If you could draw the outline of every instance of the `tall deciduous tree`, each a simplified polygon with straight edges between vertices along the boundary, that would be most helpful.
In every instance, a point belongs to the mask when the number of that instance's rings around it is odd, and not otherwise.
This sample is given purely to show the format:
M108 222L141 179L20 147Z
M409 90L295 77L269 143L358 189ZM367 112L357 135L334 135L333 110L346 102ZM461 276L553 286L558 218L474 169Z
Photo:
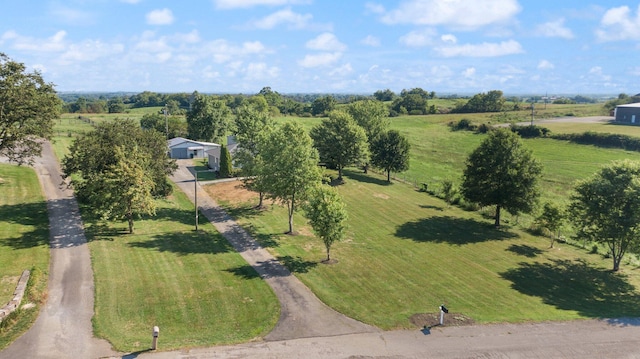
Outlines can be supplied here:
M495 227L500 226L500 213L502 208L513 214L523 212L528 213L533 209L539 195L537 183L542 171L542 167L529 150L524 147L518 135L507 129L500 129L491 132L478 148L471 153L466 162L461 189L463 196L469 201L477 203L482 206L491 205L496 205Z
M264 196L266 189L261 172L263 163L261 155L263 146L270 136L275 127L275 123L271 116L266 112L261 112L250 106L241 106L236 111L235 127L236 131L235 135L238 143L235 153L235 159L237 166L241 169L245 186L249 189L259 193L259 202L257 206L260 209L263 205Z
M366 163L368 155L367 137L363 128L358 125L348 113L341 111L332 111L327 119L323 119L322 122L311 130L310 135L314 142L314 146L318 151L321 161L328 164L336 167L338 171L338 179L342 180L343 169L347 166L356 163Z
M384 169L387 173L387 181L391 183L390 176L391 171L402 172L409 169L409 159L410 145L409 141L396 130L390 130L380 134L374 141L371 148L371 163L378 168Z
M188 137L194 140L213 142L218 141L226 135L231 123L231 111L223 100L218 100L206 95L195 94L191 107L186 116Z
M125 219L128 223L129 233L134 233L134 217L144 214L154 215L156 207L152 194L154 183L145 173L146 164L150 159L143 154L137 146L126 151L121 147L114 148L115 161L103 173L95 175L86 182L86 191L83 195L91 206L93 211L104 219L111 220Z
M347 110L358 124L364 129L367 135L367 139L370 152L373 144L378 135L386 131L389 126L389 118L388 120L389 111L385 104L379 101L373 100L362 100L351 103L347 108ZM365 163L363 167L365 173L367 173L368 167L368 163Z
M304 207L305 215L309 222L315 234L322 239L326 249L327 262L331 260L330 253L331 246L336 242L342 240L345 236L347 225L346 227L347 214L346 207L341 197L335 189L326 185L322 185L312 190L308 201Z
M61 106L61 102L56 95L53 84L45 82L39 72L27 72L24 64L13 61L5 53L0 53L0 155L5 156L11 161L20 164L33 162L33 158L40 155L42 148L42 140L51 138L54 119L58 118Z
M294 235L293 220L293 214L300 204L306 201L309 191L321 182L321 174L318 164L319 157L317 151L312 145L312 140L300 125L296 123L286 123L274 131L267 142L265 142L261 157L264 164L261 173L262 179L269 196L287 206L289 222L289 233Z
M94 184L101 179L99 178L110 174L118 163L118 148L125 153L140 153L132 159L139 159L138 165L142 167L144 176L152 181L151 192L152 196L166 196L170 194L172 189L167 177L177 168L175 160L168 158L166 147L166 141L163 135L156 131L146 131L131 120L115 120L98 124L92 131L82 135L75 140L71 146L69 154L63 158L62 165L63 171L67 177L76 174L72 179L72 183L80 200L89 203L103 188Z
M640 163L626 160L615 162L603 168L590 178L578 183L575 190L570 207L571 217L577 229L577 235L590 240L606 245L610 251L613 262L613 271L619 270L621 260L626 252L631 248L640 246Z
M550 248L553 248L555 240L558 236L560 230L563 224L565 219L565 215L563 210L558 206L552 203L548 202L544 204L542 212L536 219L536 223L541 227L549 231L550 233L551 241Z

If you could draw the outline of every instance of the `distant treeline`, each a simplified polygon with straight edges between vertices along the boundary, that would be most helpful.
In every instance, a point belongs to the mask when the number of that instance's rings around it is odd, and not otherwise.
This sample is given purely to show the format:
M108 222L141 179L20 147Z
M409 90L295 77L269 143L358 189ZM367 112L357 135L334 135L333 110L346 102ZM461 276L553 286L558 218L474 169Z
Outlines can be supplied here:
M466 97L455 95L448 95L442 98L453 100L450 107L439 106L430 101L439 98L434 91L427 91L421 88L403 89L399 95L388 89L376 91L372 95L350 94L280 94L269 87L265 87L256 94L210 94L216 98L224 101L231 110L249 102L256 104L263 104L273 115L324 116L341 104L346 104L362 100L374 100L384 102L388 108L390 117L405 115L421 115L451 113L474 113L516 111L526 108L526 101L537 102L538 98L525 98L513 97L505 98L502 91L495 90ZM71 113L121 113L133 108L161 107L172 115L181 115L186 113L198 92L188 93L162 93L145 91L140 93L65 93L59 94L65 105L64 111ZM563 99L564 102L585 102L590 99L579 96Z

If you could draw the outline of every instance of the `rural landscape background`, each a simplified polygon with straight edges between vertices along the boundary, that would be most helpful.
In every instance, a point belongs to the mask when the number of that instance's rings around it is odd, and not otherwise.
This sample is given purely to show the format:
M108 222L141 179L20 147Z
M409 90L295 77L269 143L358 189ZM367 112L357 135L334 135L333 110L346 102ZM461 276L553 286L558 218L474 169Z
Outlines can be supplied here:
M5 4L0 29L0 151L5 156L13 133L21 133L27 141L46 136L67 176L61 186L73 186L79 196L95 282L93 334L108 341L118 353L137 353L148 350L150 327L162 327L162 350L215 346L262 340L278 324L281 306L274 291L205 217L169 177L175 163L166 157L165 141L178 137L230 146L228 136L238 135L241 145L276 146L272 129L293 128L312 156L314 181L336 193L347 217L343 234L329 245L310 223L304 203L293 212L270 192L262 199L251 165L264 163L235 158L224 171L210 171L204 158L183 160L206 193L311 291L335 311L382 330L423 329L435 323L441 304L450 309L450 325L640 318L640 240L636 234L616 270L610 249L602 239L585 237L585 226L571 209L576 200L576 187L616 161L640 161L640 126L612 121L616 106L640 102L640 67L630 61L638 51L640 3L616 5L604 0L524 3L516 0L422 0L323 2L315 0L200 0L179 5L167 0L75 0L66 2L39 0ZM32 270L23 306L0 322L0 349L5 348L30 328L47 303L51 253L47 200L27 155L23 164L0 162L0 304L9 303L23 270ZM540 165L539 196L529 210L503 211L496 226L496 205L481 205L464 197L463 182L471 154L498 130L510 134ZM372 141L390 132L409 143L407 161L390 170L371 161ZM359 133L362 151L342 165L316 155L319 142L331 143L352 130ZM125 207L126 186L112 186L127 177L143 199L138 212L115 213ZM313 132L337 117L349 125L330 138L312 139ZM361 117L379 127L375 133L353 119L358 105L372 112ZM241 130L242 116L256 120L254 139ZM105 128L115 135L102 142L82 142ZM113 196L91 196L110 184ZM545 216L547 208L558 209L554 224ZM90 173L93 166L104 165L110 171ZM278 168L286 175L298 168ZM205 119L198 129L193 118Z

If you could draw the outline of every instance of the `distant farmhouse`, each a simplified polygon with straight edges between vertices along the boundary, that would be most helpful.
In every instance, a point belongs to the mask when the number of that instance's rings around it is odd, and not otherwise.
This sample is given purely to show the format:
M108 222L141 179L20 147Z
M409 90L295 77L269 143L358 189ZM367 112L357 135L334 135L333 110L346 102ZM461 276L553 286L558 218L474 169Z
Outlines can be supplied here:
M615 108L614 113L615 120L616 122L632 124L640 125L640 103L632 103L630 104L620 105Z
M168 152L171 159L181 159L206 158L208 161L208 167L216 172L220 169L221 145L219 144L208 142L196 141L180 137L177 137L172 139L168 140ZM237 146L234 136L229 136L227 140L228 143L227 148L231 155L233 155Z

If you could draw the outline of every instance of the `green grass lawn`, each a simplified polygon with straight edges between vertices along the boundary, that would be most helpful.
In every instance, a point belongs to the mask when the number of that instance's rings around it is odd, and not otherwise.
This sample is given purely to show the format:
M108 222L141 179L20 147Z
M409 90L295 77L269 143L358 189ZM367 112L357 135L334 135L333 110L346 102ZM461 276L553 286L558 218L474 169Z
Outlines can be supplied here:
M28 329L35 320L40 308L47 296L46 290L49 262L49 240L48 219L45 199L42 195L40 185L35 172L31 168L4 164L0 164L0 306L4 306L11 299L21 273L25 270L32 270L31 284L27 294L23 300L23 305L30 302L36 304L35 308L20 311L19 315L6 320L0 326L0 349L6 346Z
M325 257L322 241L313 237L303 218L298 213L294 221L303 235L293 237L280 234L287 230L286 210L277 206L261 213L251 209L252 203L230 208L231 213L254 232L258 238L328 305L350 316L385 329L410 328L409 316L417 313L436 312L439 305L445 303L452 312L461 313L479 322L516 322L628 316L640 316L639 300L640 270L636 265L626 265L618 275L609 271L611 261L567 244L556 244L555 249L549 249L549 241L512 228L497 230L476 212L466 212L404 184L387 185L381 176L366 176L351 170L346 172L347 183L338 188L347 203L350 230L347 239L333 246L332 253L338 264L328 265L320 263Z
M149 348L151 327L158 325L161 331L161 345L163 349L206 346L250 341L269 332L278 320L280 309L277 299L269 287L214 228L201 216L200 231L194 232L193 204L176 188L176 193L169 200L160 201L157 216L136 221L136 233L132 235L122 233L126 230L126 223L111 223L104 225L89 225L87 235L89 240L96 285L96 297L94 325L96 335L106 338L120 351L137 351Z

